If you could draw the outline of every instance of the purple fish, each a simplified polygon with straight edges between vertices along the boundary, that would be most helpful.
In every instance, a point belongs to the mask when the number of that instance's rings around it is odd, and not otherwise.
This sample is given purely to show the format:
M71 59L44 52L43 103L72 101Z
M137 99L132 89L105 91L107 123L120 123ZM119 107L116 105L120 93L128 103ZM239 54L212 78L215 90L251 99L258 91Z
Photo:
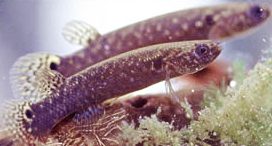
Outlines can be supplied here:
M204 68L216 58L220 54L221 50L218 42L206 40L199 40L195 41L176 42L154 45L127 52L98 63L83 70L67 78L66 78L59 73L49 68L41 67L35 72L35 76L39 76L39 80L31 85L37 88L29 95L35 95L34 97L15 105L7 116L7 125L10 132L15 133L20 140L27 143L32 142L37 139L41 139L49 134L54 126L66 117L72 114L86 109L92 105L95 106L100 104L104 101L108 99L126 94L146 87L165 79L167 74L171 77L193 73ZM35 60L50 60L51 55L39 54L33 54L22 57L19 61L17 69L22 69L19 64L23 60L34 60L35 65ZM100 112L92 108L91 113ZM46 59L43 58L47 55Z
M270 17L271 13L269 8L261 5L246 3L230 3L214 6L185 10L167 14L142 21L114 31L100 36L94 28L87 28L86 24L82 24L84 28L78 30L82 38L87 37L83 34L88 35L89 40L86 39L87 47L69 56L62 57L59 66L58 64L54 64L52 69L57 70L65 76L70 76L87 67L105 59L127 51L155 44L179 41L194 40L219 39L233 36L252 29L261 24ZM80 27L80 24L74 24L74 27Z

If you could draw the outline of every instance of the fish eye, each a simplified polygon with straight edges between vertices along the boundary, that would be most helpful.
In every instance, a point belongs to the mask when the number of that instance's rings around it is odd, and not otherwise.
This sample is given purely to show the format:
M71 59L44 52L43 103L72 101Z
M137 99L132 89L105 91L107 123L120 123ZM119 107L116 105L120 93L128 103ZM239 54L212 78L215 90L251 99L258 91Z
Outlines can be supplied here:
M32 119L33 118L33 114L31 110L27 109L25 112L25 114L28 119Z
M213 18L213 15L207 15L206 17L205 15L205 20L208 25L213 25L215 22Z
M49 64L51 65L49 66L51 70L57 70L57 64L53 62Z
M196 47L195 53L199 56L201 56L207 53L209 48L209 46L205 44L198 44Z
M260 20L266 17L266 13L264 9L258 5L255 5L251 7L250 10L250 14L254 19L259 20Z

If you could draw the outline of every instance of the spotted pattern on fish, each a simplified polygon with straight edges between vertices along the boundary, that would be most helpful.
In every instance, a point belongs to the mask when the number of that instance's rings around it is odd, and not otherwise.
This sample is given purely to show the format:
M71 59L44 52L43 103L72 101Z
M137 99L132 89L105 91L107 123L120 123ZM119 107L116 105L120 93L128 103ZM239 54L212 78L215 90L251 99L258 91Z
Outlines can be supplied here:
M136 50L130 51L111 58L89 67L74 75L64 79L63 84L57 87L60 88L42 100L36 101L34 102L26 101L20 104L19 108L12 109L13 114L7 119L11 119L10 126L10 131L17 133L23 140L29 140L42 139L50 134L52 128L66 117L76 112L79 112L91 106L89 105L97 105L108 99L126 94L146 87L165 79L167 73L170 72L170 76L173 77L190 73L193 73L203 68L215 59L220 54L221 50L218 42L206 40L196 40L198 41L175 42L156 45L140 48Z
M230 37L255 27L265 21L270 15L270 10L262 6L243 3L237 3L235 4L227 4L219 6L194 9L182 11L161 16L137 23L102 36L97 35L97 40L92 39L88 47L70 56L61 58L60 64L56 61L46 67L49 72L48 67L52 70L58 71L66 77L65 78L55 72L51 72L56 83L64 83L60 85L53 85L39 91L47 91L47 94L43 94L43 97L33 101L25 100L12 109L12 113L8 115L8 127L12 133L15 133L16 138L28 143L31 143L37 139L42 140L43 137L49 134L52 129L56 124L67 116L86 109L91 105L97 105L106 99L125 94L145 87L164 79L166 72L170 70L172 77L194 72L204 67L208 64L220 53L217 44L211 47L212 42L205 42L201 41L172 43L168 44L161 44L161 43L190 40L216 39ZM93 66L90 66L98 62L118 54L153 44L159 44L160 45L143 48L136 51L129 52L113 58L104 61ZM200 55L204 45L211 49L205 56ZM42 84L46 84L45 78L42 77ZM55 92L50 92L52 88ZM31 90L31 92L36 92L36 90ZM192 44L198 44L193 47Z
M245 3L230 3L217 6L212 6L208 7L185 10L172 13L160 16L136 23L101 36L91 42L89 46L69 56L63 57L59 66L55 69L60 72L65 76L70 76L87 67L105 59L127 51L150 45L169 42L192 40L215 39L219 39L233 36L240 33L251 29L265 21L270 15L270 11L267 7L255 4Z

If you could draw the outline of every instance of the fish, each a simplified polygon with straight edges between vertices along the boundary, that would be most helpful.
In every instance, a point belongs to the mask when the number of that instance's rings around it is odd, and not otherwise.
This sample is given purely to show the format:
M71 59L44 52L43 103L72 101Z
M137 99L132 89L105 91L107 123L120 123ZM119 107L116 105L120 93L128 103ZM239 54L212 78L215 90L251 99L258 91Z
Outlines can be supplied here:
M228 37L232 37L252 30L269 19L271 15L271 9L265 5L246 3L229 3L220 5L178 11L142 21L111 32L101 36L98 31L93 27L81 21L75 21L68 23L63 34L66 39L71 42L87 45L85 48L71 55L62 57L58 56L50 57L51 60L44 61L42 60L35 60L38 62L43 63L47 63L50 69L58 72L67 77L80 71L87 67L95 64L101 61L119 54L142 47L155 44L179 41L185 41L197 39L220 39ZM23 98L28 99L30 94L32 96L36 89L31 85L34 80L39 80L39 77L34 75L37 69L44 65L32 66L28 70L32 70L32 72L28 71L28 75L26 74L18 76L14 74L14 69L20 68L16 63L10 73L10 81L14 97L17 99ZM31 63L31 60L20 60L26 64ZM48 59L46 57L41 58Z
M86 47L71 55L62 57L56 55L49 60L45 57L42 57L48 61L39 60L35 61L48 64L50 70L57 71L65 77L68 77L86 68L99 62L122 53L142 47L156 44L179 41L198 40L209 39L216 40L220 40L224 38L231 38L253 30L268 20L271 15L271 9L267 6L259 4L245 3L238 2L240 3L229 3L213 6L183 10L148 19L116 30L112 32L102 35L93 27L82 21L73 21L65 26L63 33L64 38L72 43L78 43L86 46ZM31 86L33 81L40 81L39 77L35 75L36 71L39 67L43 67L43 65L38 63L37 67L32 65L27 74L14 75L14 69L20 69L16 63L10 73L10 82L15 99L29 99L29 95L33 95L38 88ZM32 62L29 60L20 60L27 65Z
M200 8L196 8L174 12L142 21L116 30L103 35L101 35L94 27L89 26L85 23L80 21L76 21L69 23L64 29L64 35L67 40L71 42L82 42L80 43L86 47L77 52L67 56L61 57L59 64L54 64L52 68L67 77L68 76L72 75L85 68L101 61L119 54L142 47L157 44L170 42L194 40L204 40L208 39L217 40L226 38L230 38L248 31L252 30L264 22L266 22L271 15L271 11L269 7L264 5L248 3L233 3L228 3L219 5Z
M30 66L41 66L35 71L34 75L39 76L39 80L34 80L31 85L37 89L30 92L35 97L30 96L29 100L23 100L10 107L5 118L6 126L10 132L15 134L19 141L30 144L38 140L43 141L49 135L51 131L57 124L68 116L83 111L92 105L93 108L89 108L91 114L85 114L82 116L94 116L104 111L94 107L99 105L106 100L126 94L134 91L139 90L163 80L168 76L173 77L194 73L202 69L212 62L220 54L221 50L220 42L208 40L196 40L192 41L172 42L168 43L153 45L126 52L98 63L83 70L69 77L65 77L57 71L51 70L49 63L42 63L43 67L37 60L43 61L54 60L55 56L48 54L34 54L23 56L16 65L21 68L14 69L19 77L21 72L24 76L29 71L33 73L31 70L27 70ZM32 63L26 64L20 60L32 60Z
M93 66L102 66L105 59L113 61L112 58L118 58L119 54L126 52L131 53L139 48L148 46L152 48L154 44L163 45L168 42L184 41L190 44L190 40L199 40L199 42L208 39L216 40L235 36L248 31L252 30L267 20L270 16L270 9L263 5L243 3L230 3L221 5L180 11L149 19L117 30L101 36L94 28L81 22L69 23L63 36L69 41L84 44L85 48L69 56L61 57L46 53L38 55L34 53L23 57L18 60L11 71L11 81L15 97L23 98L22 102L14 107L11 113L6 117L9 129L12 131L18 132L17 137L25 142L29 143L41 138L48 134L54 125L64 118L72 113L76 113L77 121L87 118L83 116L97 116L103 111L96 107L103 101L112 97L122 95L124 91L128 93L143 88L140 83L132 87L115 88L120 91L113 94L111 90L115 89L114 82L111 85L113 89L106 89L106 85L99 89L94 90L91 86L87 91L77 92L79 99L83 98L81 106L78 102L73 103L76 108L68 110L65 106L59 107L68 103L72 104L76 99L67 102L64 97L60 98L63 93L70 95L65 87L70 87L67 82L73 77L84 77L79 75ZM54 110L50 110L45 106L52 104L53 100L57 109L60 108L61 114L58 113L50 119L44 119L49 115L53 115ZM82 94L89 95L90 91L94 94L103 92L101 90L109 92L104 92L103 97L86 99ZM145 56L147 60L151 61L152 70L156 70L161 67L161 59L152 62L149 57ZM142 84L150 85L156 81L145 80L149 82ZM45 120L44 125L38 124L37 120ZM37 116L37 111L42 112L45 117ZM136 77L132 77L127 83L134 82ZM177 64L173 63L169 70L174 69ZM16 125L12 124L14 119L19 120ZM36 109L35 115L32 109ZM181 71L180 75L186 74ZM65 101L58 101L63 98ZM23 126L18 123L25 123ZM176 75L171 74L171 78ZM31 123L36 123L38 127ZM151 59L154 55L150 54ZM143 72L149 69L145 68ZM74 37L79 34L78 38ZM197 67L196 70L202 69ZM124 72L120 74L126 75ZM35 121L31 118L35 117ZM57 105L58 102L62 104ZM185 69L187 72L191 72Z

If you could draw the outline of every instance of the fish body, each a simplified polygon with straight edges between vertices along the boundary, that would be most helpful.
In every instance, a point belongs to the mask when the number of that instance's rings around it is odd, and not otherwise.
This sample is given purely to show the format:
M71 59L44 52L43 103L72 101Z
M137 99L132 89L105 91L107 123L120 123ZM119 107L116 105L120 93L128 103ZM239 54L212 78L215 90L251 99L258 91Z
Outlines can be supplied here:
M230 3L216 6L212 6L200 8L189 9L167 14L142 21L100 36L95 39L91 38L91 41L87 47L71 55L61 58L61 62L55 69L65 76L69 76L74 74L81 70L98 62L124 52L155 44L179 41L197 40L216 39L220 39L234 36L243 32L250 30L268 19L270 15L270 10L268 7L261 5L246 3Z
M258 5L243 3L236 3L217 6L193 9L177 12L149 19L117 30L101 36L96 33L97 39L92 38L92 40L86 48L72 55L64 57L53 56L49 54L44 54L42 56L31 55L18 60L19 63L15 63L15 70L11 71L16 74L13 83L18 89L19 95L25 100L17 104L10 111L6 118L9 131L15 133L16 139L25 143L33 143L38 140L42 140L49 135L53 127L65 118L70 115L101 104L105 100L144 88L157 82L164 80L168 73L171 77L193 73L205 67L217 57L221 50L218 43L205 39L219 39L233 36L251 29L265 21L270 15L270 11L268 8Z
M62 84L57 86L53 91L49 92L46 98L38 100L34 102L26 101L21 103L17 111L13 111L12 117L16 119L10 123L11 131L16 131L21 138L25 140L37 139L48 136L55 125L57 124L66 117L76 112L79 112L87 108L91 105L98 105L108 99L126 94L146 87L165 79L167 73L172 77L193 73L203 68L215 59L220 54L221 50L218 42L206 40L200 40L196 41L177 42L154 45L127 52L101 62L95 65L89 67L67 78L63 78ZM52 72L44 70L42 76L50 76L57 72L52 71ZM62 80L62 78L57 76L58 80ZM37 95L43 96L43 94L34 94Z

